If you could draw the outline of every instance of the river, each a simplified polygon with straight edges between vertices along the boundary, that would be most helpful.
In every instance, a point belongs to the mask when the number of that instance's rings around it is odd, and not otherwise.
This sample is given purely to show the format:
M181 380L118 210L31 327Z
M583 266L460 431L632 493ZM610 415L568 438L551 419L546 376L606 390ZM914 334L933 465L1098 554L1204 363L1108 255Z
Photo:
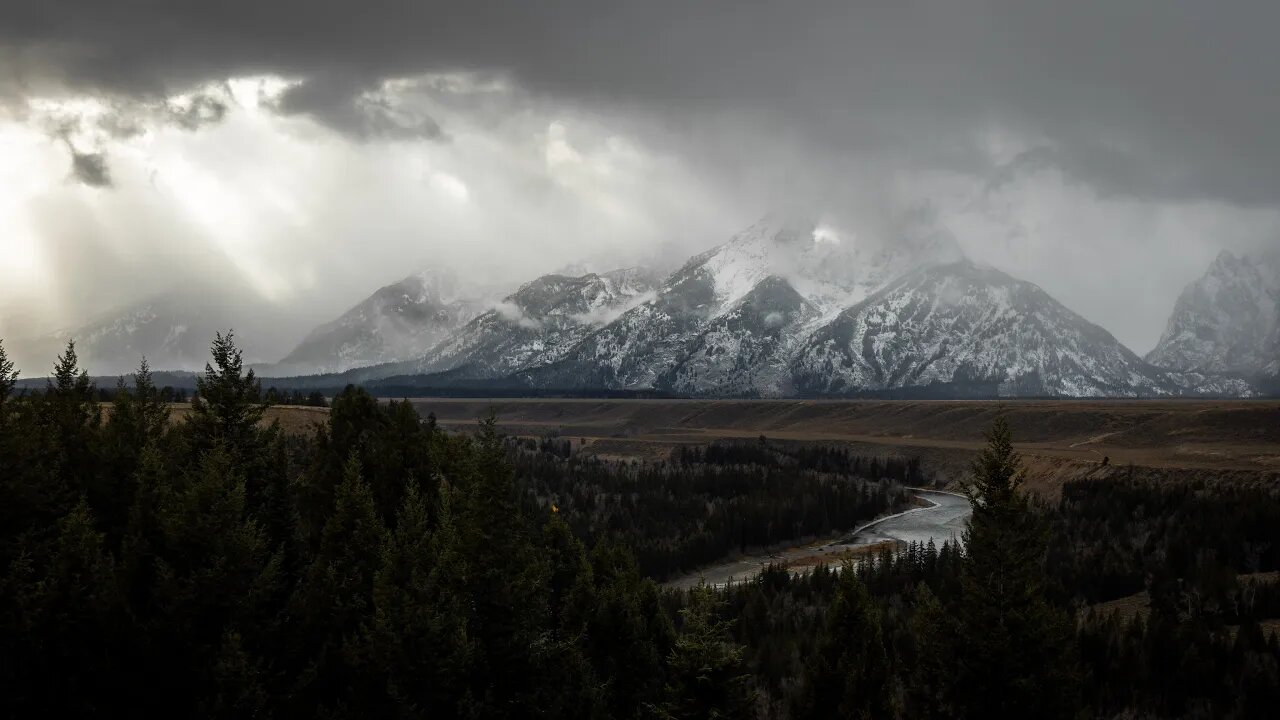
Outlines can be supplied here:
M784 566L798 572L819 563L837 565L857 549L893 542L901 549L911 542L926 544L931 539L938 548L946 541L959 540L971 512L970 503L964 495L916 488L915 497L929 504L876 520L834 540L760 555L746 556L705 568L668 582L669 587L687 589L703 582L715 586L749 581L771 564Z
M931 540L940 548L944 541L959 540L971 512L970 503L965 496L953 493L927 490L915 490L916 497L931 503L929 507L917 508L870 523L860 528L841 543L857 547L898 540L900 546L914 542L926 544Z

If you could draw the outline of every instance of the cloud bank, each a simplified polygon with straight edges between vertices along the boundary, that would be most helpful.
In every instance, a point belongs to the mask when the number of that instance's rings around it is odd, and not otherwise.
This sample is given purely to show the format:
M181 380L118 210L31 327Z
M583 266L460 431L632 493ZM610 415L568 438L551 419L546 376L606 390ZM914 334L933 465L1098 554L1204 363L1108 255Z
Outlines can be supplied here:
M815 212L846 238L888 238L921 208L972 255L1034 281L1141 352L1153 345L1178 291L1220 251L1280 246L1280 93L1273 92L1280 6L1269 2L1204 3L1124 0L1049 4L993 0L767 3L658 1L616 7L586 0L541 3L296 0L195 2L61 0L9 8L0 31L0 148L11 160L0 174L0 327L72 325L91 314L165 288L182 272L235 276L300 324L327 319L379 285L437 263L489 282L514 284L573 261L599 268L690 254L726 238L767 210L784 206Z

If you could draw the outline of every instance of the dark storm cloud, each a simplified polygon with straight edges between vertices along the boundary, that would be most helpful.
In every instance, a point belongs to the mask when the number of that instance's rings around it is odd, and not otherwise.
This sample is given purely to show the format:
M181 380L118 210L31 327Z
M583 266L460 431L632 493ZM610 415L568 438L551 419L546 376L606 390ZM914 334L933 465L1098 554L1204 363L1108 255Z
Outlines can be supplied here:
M376 83L329 76L311 77L286 91L280 99L276 110L286 114L305 114L333 128L363 139L374 138L404 139L419 138L434 140L444 140L444 132L434 119L418 115L410 116L397 113L387 100L371 93Z
M439 134L435 123L406 128L377 107L356 107L355 98L383 78L427 71L478 70L510 73L526 90L556 98L627 106L633 102L675 123L693 114L741 119L770 134L797 136L828 164L883 156L893 162L959 166L971 172L995 172L972 145L986 131L1034 139L1063 170L1108 192L1162 199L1220 199L1239 204L1273 204L1280 195L1280 93L1274 91L1280 4L1270 0L1207 3L1160 0L1053 3L1004 0L761 3L721 0L610 4L595 0L521 3L487 0L442 3L417 0L224 0L220 2L159 0L12 2L0 27L0 41L20 53L21 84L49 79L142 95L243 73L280 72L309 80L284 105L354 133Z
M101 188L111 186L111 176L106 156L102 153L92 153L78 152L72 148L71 152L72 166L72 174L75 179L88 186Z

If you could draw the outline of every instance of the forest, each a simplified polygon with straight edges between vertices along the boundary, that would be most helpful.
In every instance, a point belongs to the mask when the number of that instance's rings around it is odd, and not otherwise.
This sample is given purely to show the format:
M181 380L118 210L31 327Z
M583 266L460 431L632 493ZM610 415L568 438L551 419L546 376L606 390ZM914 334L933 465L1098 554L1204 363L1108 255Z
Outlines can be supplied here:
M261 419L280 394L264 392L229 335L216 337L188 413L178 421L145 364L113 390L105 408L69 344L41 392L15 393L16 368L0 353L0 715L33 716L615 718L1271 717L1280 700L1280 644L1268 621L1280 617L1280 505L1275 488L1220 482L1160 486L1128 479L1069 483L1053 505L1029 499L1008 425L997 422L965 485L975 509L962 545L915 545L861 562L796 576L774 567L752 582L725 588L666 589L660 581L731 554L843 531L905 503L904 486L922 482L914 460L857 457L835 447L778 447L766 440L687 450L662 463L605 462L578 455L571 440L502 438L491 418L470 433L445 433L406 402L381 402L354 386L331 398L328 419L309 434L287 433ZM1147 598L1135 612L1108 611L1106 603L1140 594Z

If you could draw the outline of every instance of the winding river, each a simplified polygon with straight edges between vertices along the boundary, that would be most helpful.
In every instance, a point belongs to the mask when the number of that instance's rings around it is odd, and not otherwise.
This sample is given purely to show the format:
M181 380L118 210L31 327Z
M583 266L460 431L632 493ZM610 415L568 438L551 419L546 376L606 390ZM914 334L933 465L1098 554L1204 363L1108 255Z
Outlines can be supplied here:
M836 540L759 555L748 556L705 568L667 583L668 587L689 588L703 582L715 586L749 581L771 564L784 566L799 571L819 563L836 564L852 550L892 542L901 548L912 542L927 544L931 539L938 548L946 541L959 541L972 509L967 498L959 494L933 490L913 489L915 497L928 504L873 521Z
M900 546L915 542L926 544L931 540L939 547L946 541L959 541L971 511L969 500L963 495L948 492L916 489L914 496L932 504L867 523L839 543L847 545L860 546L877 544L889 541L898 541Z

